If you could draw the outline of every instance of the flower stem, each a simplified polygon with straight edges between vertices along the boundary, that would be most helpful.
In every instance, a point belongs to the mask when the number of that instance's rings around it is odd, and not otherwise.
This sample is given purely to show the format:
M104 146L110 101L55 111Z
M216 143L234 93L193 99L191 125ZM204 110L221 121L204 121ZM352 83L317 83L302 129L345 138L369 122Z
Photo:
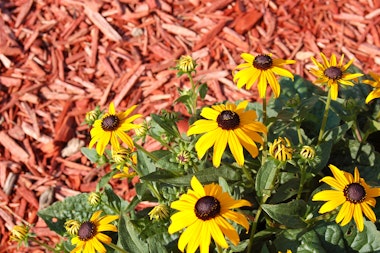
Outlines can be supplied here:
M124 253L128 253L129 252L112 243L108 244L108 246L109 246L115 250L116 250L116 252Z
M252 252L253 241L257 228L258 223L262 212L262 206L260 205L257 211L251 228L251 232L248 246L247 251L248 252ZM267 195L263 197L262 204L266 204L265 203L270 196L268 195Z
M319 145L322 141L326 125L329 112L331 100L331 87L328 92L328 94L325 109L324 113L320 130L319 134L318 139L317 145Z
M30 240L45 248L46 249L51 252L57 252L55 248L53 248L45 243L42 242L32 237L30 237Z
M296 199L299 200L301 197L302 192L306 177L306 169L304 165L301 165L300 168L300 183L299 188L298 190Z
M191 72L189 73L187 73L187 75L189 79L191 86L191 112L190 112L195 118L196 114L197 100L196 86L192 77Z
M271 194L278 176L278 174L282 166L283 165L279 164L276 169L276 175L273 179L270 185L269 189L268 194L263 194L262 198L260 202L260 205L255 216L251 229L250 239L249 241L248 248L247 252L253 252L252 249L253 243L253 239L255 235L257 228L258 223L262 212L262 204L265 204L267 200L271 197Z

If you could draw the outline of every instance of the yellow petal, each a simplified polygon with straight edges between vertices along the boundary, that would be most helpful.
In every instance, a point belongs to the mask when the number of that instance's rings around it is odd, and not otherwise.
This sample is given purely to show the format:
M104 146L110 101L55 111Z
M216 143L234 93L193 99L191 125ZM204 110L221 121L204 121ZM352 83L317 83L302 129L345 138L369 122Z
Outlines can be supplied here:
M191 180L191 186L193 190L202 196L205 196L205 192L204 188L197 178L194 175Z
M238 234L234 227L230 224L223 218L219 216L215 218L215 220L222 232L226 237L228 237L233 244L236 245L239 243L240 239Z
M99 236L96 236L91 239L91 242L87 242L89 243L93 246L96 251L100 253L106 253L107 251L105 247L103 245L97 238ZM110 242L108 244L112 242L110 240Z
M178 212L172 215L171 218L172 223L170 225L168 229L169 234L172 234L177 232L181 230L194 224L198 219L195 215L193 210L190 209L190 211L184 211Z
M228 139L229 131L222 130L218 132L220 135L216 138L215 143L213 150L213 159L212 157L213 164L215 167L219 167L220 165L221 159L224 152L226 148Z
M261 72L258 83L258 89L260 98L265 98L266 96L267 80L266 75L266 71L261 71Z
M209 226L211 234L212 237L217 244L224 248L228 248L228 245L220 228L216 223L215 219L212 219L207 221L207 225Z
M217 136L221 133L220 129L216 129L216 130L209 132L200 137L195 146L196 152L197 150L198 158L201 159L205 155L206 151L210 148L215 144L216 140L219 136Z
M330 163L329 167L334 176L341 185L348 185L350 183L346 177L345 176L343 171L339 169L335 166L331 164Z
M242 166L244 163L243 147L242 146L234 132L233 130L229 131L228 144L231 152L233 156L239 165Z
M189 136L195 134L199 134L203 133L210 132L218 128L218 125L216 121L208 120L201 119L201 120L196 121L193 125L192 124L187 132L188 137Z
M114 115L116 114L115 109L114 102L111 102L109 106L109 110L108 113Z
M354 207L354 214L353 214L355 222L359 231L363 231L364 227L364 221L362 212L360 204L355 204Z
M274 75L273 72L269 71L267 71L266 74L268 82L272 90L275 97L276 99L280 94L280 86L278 81Z
M365 102L368 103L374 99L379 98L380 96L380 89L376 89L372 91L371 91L366 98Z
M373 222L377 221L376 220L376 216L374 212L369 206L366 202L364 202L360 204L363 212L367 218Z

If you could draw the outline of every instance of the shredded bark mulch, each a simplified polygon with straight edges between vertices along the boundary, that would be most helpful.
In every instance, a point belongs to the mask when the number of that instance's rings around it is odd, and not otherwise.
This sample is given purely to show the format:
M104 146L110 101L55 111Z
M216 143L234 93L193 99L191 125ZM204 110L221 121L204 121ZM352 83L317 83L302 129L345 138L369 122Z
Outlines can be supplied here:
M107 110L108 104L113 100L119 111L137 103L137 111L146 117L163 109L184 111L182 107L172 104L178 96L177 88L189 86L186 78L177 78L174 70L170 69L181 55L190 54L199 63L197 79L208 84L209 92L199 106L225 100L249 99L256 100L257 91L238 90L232 80L231 71L241 62L240 53L247 52L254 54L271 52L275 57L298 60L296 64L289 67L295 74L314 80L307 69L312 65L310 56L319 57L319 53L345 55L346 59L355 59L354 64L366 73L370 71L380 73L380 0L318 1L280 0L276 1L250 0L187 0L181 1L165 0L100 0L96 1L74 0L9 0L0 2L0 228L0 252L45 252L42 248L32 243L29 249L17 249L16 244L8 242L10 229L22 220L35 224L33 231L43 241L53 246L61 239L36 215L38 210L66 197L94 190L98 180L108 168L97 169L80 152L80 147L88 145L90 139L88 127L83 124L85 113L98 105ZM116 192L127 199L134 197L133 184L114 182ZM145 147L153 149L160 148L152 142Z

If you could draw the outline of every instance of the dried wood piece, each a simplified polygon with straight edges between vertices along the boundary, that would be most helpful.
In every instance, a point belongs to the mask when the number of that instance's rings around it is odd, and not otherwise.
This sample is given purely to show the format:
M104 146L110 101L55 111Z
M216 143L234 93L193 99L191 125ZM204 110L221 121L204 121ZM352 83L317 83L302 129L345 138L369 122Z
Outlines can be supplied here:
M29 154L19 145L4 131L0 131L0 144L12 154L12 158L16 161L20 161L25 163L27 162L29 158Z
M245 13L243 13L236 18L233 25L232 26L239 34L243 34L252 29L257 22L263 17L263 14L255 9L251 9Z
M97 12L93 11L91 8L86 5L84 7L84 12L89 19L94 23L103 34L113 41L118 42L119 42L123 39L122 38L118 32L112 27L102 15Z

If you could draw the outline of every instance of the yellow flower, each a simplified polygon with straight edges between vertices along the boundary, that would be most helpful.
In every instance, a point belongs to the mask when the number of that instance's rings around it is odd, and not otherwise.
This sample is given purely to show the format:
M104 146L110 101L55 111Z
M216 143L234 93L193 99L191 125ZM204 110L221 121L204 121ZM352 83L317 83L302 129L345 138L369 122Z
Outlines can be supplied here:
M127 149L123 147L118 148L120 149L112 150L112 158L116 165L116 169L122 172L117 174L116 174L112 177L115 178L119 179L126 178L131 178L138 174L134 171L133 166L137 164L137 154L130 149Z
M192 189L189 189L187 193L182 195L179 200L173 202L170 207L180 211L171 216L171 224L168 229L169 233L172 234L185 228L185 230L181 235L178 242L178 247L183 253L187 247L186 253L194 253L199 246L201 253L209 252L209 246L211 242L211 236L218 245L224 248L228 248L225 236L235 245L239 244L240 239L238 234L235 229L226 219L233 221L241 225L248 231L249 227L248 221L243 214L230 210L231 209L246 206L251 206L250 202L243 200L234 200L227 192L222 192L222 188L217 184L210 184L203 186L194 175L191 180L191 185Z
M292 148L289 139L285 137L284 138L280 137L279 138L274 140L273 144L270 145L269 150L270 155L276 159L280 161L284 161L291 160L292 158L293 149Z
M251 88L257 81L258 85L258 89L260 98L265 98L266 94L267 84L269 84L276 98L280 95L280 85L274 74L290 78L293 80L294 78L293 74L289 71L282 67L286 64L293 64L296 62L293 60L273 59L271 54L254 56L248 53L244 53L240 55L246 62L241 64L236 67L234 71L239 69L238 73L234 74L233 81L236 82L237 80L237 87L240 88L246 85L247 90Z
M9 240L18 242L20 244L24 242L27 243L27 239L28 241L30 227L25 225L15 225L10 232L10 235Z
M73 220L69 220L65 222L64 226L67 232L71 235L75 236L77 235L79 230L81 226L81 223L79 221Z
M190 55L182 55L178 61L177 62L177 69L185 73L190 73L195 70L196 65L197 65L196 63Z
M109 231L118 232L117 227L109 223L119 218L117 215L107 215L100 217L102 211L100 210L94 213L90 219L90 220L82 223L78 231L77 236L71 239L71 243L77 246L70 252L73 253L79 252L90 253L95 252L106 253L106 249L102 243L108 245L113 241L109 236L100 232Z
M286 253L292 253L292 251L291 250L287 250ZM280 250L278 253L282 253Z
M96 150L99 155L103 155L106 145L111 141L111 145L115 148L119 148L120 144L117 137L118 137L126 144L130 147L134 146L133 142L131 138L125 131L139 127L138 125L131 123L142 115L136 114L128 118L129 114L136 108L136 104L124 112L116 113L113 101L109 106L109 111L105 114L99 119L95 121L93 127L90 132L91 134L91 140L89 145L90 149L97 141Z
M248 101L244 101L236 105L231 103L215 105L212 108L206 107L202 109L201 116L205 118L197 121L192 125L190 127L187 133L188 135L206 133L201 137L200 137L195 146L199 159L203 157L208 149L214 146L213 155L213 164L215 167L219 167L222 155L228 143L230 149L233 156L239 165L243 165L244 161L243 146L255 158L258 154L258 149L255 141L263 145L263 138L258 132L266 134L267 132L265 125L260 122L256 121L257 117L256 112L252 110L244 111L248 104Z
M365 102L368 103L372 100L380 97L380 75L377 74L373 72L369 72L370 76L375 80L365 80L362 82L370 85L375 88L370 92L366 98Z
M324 84L328 86L331 90L331 99L336 101L338 94L338 90L339 86L338 83L345 85L353 86L354 84L350 81L363 75L364 74L356 73L352 74L347 72L347 70L352 63L353 63L354 59L351 59L345 66L343 63L344 55L341 56L339 63L337 63L335 53L331 55L330 62L323 53L320 53L321 57L322 57L323 63L318 62L313 56L311 59L318 69L311 69L310 72L318 78L314 83L320 84Z
M166 219L169 217L169 211L167 205L163 204L158 204L160 205L155 206L148 214L151 220L153 219L157 220L161 220Z
M375 197L380 196L380 188L372 188L368 186L363 178L360 178L359 172L356 167L353 175L350 173L340 170L333 165L328 165L334 177L327 176L319 180L326 183L334 188L334 190L326 190L316 193L313 197L313 201L328 201L320 207L319 213L324 213L329 212L335 209L339 206L341 206L340 210L336 218L336 222L342 226L348 224L353 218L359 231L363 231L364 227L364 223L363 214L370 220L375 223L376 217L371 207L375 207L376 203Z
M310 146L304 145L306 146L303 146L300 152L300 154L303 158L308 159L314 159L316 152L314 148Z
M91 206L96 206L100 204L101 200L101 193L99 192L91 192L88 197L88 201Z

